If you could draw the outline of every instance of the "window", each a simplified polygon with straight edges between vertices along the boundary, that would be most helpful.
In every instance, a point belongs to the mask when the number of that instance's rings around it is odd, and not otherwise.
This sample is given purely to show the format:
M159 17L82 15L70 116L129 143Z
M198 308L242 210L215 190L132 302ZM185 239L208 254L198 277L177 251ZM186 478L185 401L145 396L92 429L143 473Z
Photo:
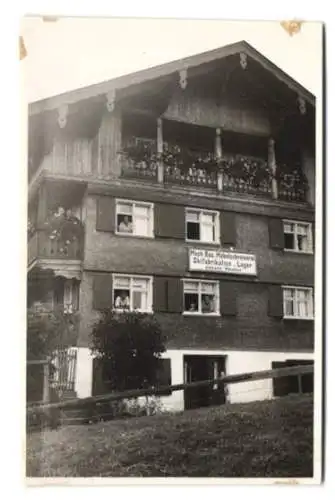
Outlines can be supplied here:
M284 221L284 249L286 250L305 253L312 253L313 249L312 236L312 227L311 223L296 222L290 221Z
M273 396L278 397L285 396L293 393L308 393L310 394L314 392L314 377L313 373L305 373L307 374L284 376L286 377L273 378ZM310 365L314 366L314 362L311 360L306 360L301 359L297 360L287 360L283 362L272 362L272 369L286 368L296 366Z
M186 208L186 239L192 241L197 241L209 243L219 243L219 213L217 212Z
M70 314L77 310L79 305L79 282L74 280L66 280L64 283L64 314Z
M284 318L309 319L313 319L314 315L313 306L313 290L309 288L283 287L283 294Z
M152 279L148 277L126 276L120 275L113 275L113 305L116 310L128 310L132 311L136 310L142 312L152 312Z
M116 205L116 233L118 234L153 237L153 205L149 203L135 202L123 200L117 200Z
M64 310L64 314L71 314L79 309L79 292L80 284L78 280L72 279L67 279L57 278L55 281L54 288L52 292L50 292L51 296L51 300L54 309L62 308Z
M184 313L191 314L219 314L219 282L207 281L184 280Z

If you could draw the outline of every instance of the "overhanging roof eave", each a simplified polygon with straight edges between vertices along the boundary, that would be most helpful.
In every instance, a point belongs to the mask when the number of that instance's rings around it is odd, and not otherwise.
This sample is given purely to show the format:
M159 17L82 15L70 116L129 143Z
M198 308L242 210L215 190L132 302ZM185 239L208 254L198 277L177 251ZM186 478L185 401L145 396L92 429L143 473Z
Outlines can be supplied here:
M287 86L297 93L313 106L315 106L315 96L274 64L245 41L241 41L230 45L199 54L191 56L150 68L142 70L106 81L77 89L35 102L29 104L29 116L35 115L58 108L62 104L71 104L105 94L111 91L142 83L146 81L152 80L172 74L184 68L189 68L197 66L241 52L245 53L256 61L275 76Z

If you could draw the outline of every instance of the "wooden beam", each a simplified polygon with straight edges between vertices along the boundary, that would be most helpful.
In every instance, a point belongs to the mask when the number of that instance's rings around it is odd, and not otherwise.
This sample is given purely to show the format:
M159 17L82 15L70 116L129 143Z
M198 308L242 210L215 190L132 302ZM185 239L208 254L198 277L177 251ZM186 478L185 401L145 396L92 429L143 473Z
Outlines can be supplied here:
M268 164L271 170L272 176L272 195L274 199L278 199L278 188L276 176L276 166L275 147L275 143L274 139L270 138L268 141Z
M120 108L123 112L135 115L143 116L155 119L157 119L158 115L158 113L156 113L153 111L149 109L146 109L134 108L130 106L124 106L120 105Z
M101 402L116 401L141 397L158 395L164 392L170 391L174 392L191 388L205 387L217 384L220 390L225 384L230 384L277 378L288 376L314 373L314 365L298 365L298 366L262 371L231 375L226 376L221 378L189 383L178 384L151 389L145 389L131 390L120 393L110 393L105 395L64 401L60 403L51 403L47 405L43 404L32 404L27 407L27 412L31 411L44 410L50 408L78 407Z

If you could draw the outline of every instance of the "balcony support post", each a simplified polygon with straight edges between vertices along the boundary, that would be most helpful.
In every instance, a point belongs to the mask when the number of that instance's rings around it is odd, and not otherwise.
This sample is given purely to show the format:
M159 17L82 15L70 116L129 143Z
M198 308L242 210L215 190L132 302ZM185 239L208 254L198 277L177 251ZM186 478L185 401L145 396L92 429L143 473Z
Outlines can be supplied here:
M275 146L275 142L273 138L269 138L268 143L268 164L271 171L272 177L272 195L273 199L278 199L278 185L276 177L276 167Z
M157 180L160 184L164 182L164 167L163 162L161 156L163 152L163 127L162 118L158 118L157 121L157 151L159 158L157 165Z
M221 134L221 130L220 128L216 128L215 145L215 156L217 160L221 159L222 157L222 147ZM218 170L217 173L217 185L218 191L222 192L223 190L223 175L222 171Z
M39 189L38 198L37 215L36 220L37 229L43 229L47 216L48 213L47 194L46 184L44 182L40 187Z

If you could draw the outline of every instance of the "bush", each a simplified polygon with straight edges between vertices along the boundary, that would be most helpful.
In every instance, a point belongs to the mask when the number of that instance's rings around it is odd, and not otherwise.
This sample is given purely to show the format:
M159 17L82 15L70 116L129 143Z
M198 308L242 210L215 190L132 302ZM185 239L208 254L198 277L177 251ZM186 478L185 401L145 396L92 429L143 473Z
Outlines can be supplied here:
M92 351L103 363L103 379L108 382L112 390L123 391L135 389L148 388L156 385L158 374L160 356L165 350L161 329L159 324L152 315L134 312L125 312L117 313L113 311L105 311L93 328L92 335Z

